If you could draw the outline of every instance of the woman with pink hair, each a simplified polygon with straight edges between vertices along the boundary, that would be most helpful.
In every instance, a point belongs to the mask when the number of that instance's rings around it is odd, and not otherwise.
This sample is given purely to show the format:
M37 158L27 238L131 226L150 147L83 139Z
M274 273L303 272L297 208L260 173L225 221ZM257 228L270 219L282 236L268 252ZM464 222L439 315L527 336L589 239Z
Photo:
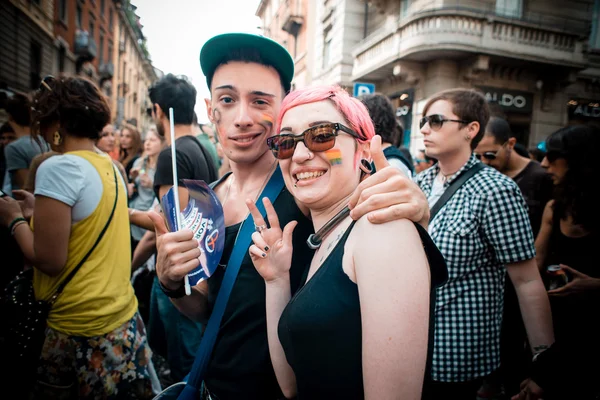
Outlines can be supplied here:
M300 202L309 208L316 234L309 238L309 246L317 249L303 279L304 284L295 294L291 294L289 272L292 255L292 235L296 222L291 222L281 230L275 211L268 200L264 200L269 226L251 201L246 201L257 227L250 252L254 265L266 284L266 307L269 350L277 379L286 397L304 399L420 399L427 364L429 323L436 286L445 279L445 263L424 229L404 219L375 226L365 217L354 222L348 214L346 205L363 177L372 172L371 149L381 145L381 138L374 138L374 128L365 105L336 86L310 88L293 92L284 99L276 125L279 134L268 139L268 145L279 162L287 189Z

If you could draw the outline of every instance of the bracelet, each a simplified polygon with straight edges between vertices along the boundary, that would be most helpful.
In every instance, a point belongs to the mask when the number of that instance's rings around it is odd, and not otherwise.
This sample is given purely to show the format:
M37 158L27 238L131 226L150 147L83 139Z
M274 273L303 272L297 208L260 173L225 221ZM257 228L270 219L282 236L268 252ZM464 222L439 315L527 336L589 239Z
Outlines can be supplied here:
M17 217L10 223L8 228L12 235L13 233L15 228L17 224L22 223L26 223L27 221L22 217Z
M14 236L17 227L24 224L28 224L27 223L26 221L20 221L16 223L15 223L12 228L11 231L11 236Z
M159 279L158 281L160 289L161 289L164 294L170 298L176 299L184 297L186 295L184 285L181 285L178 289L174 290L169 289L165 287Z

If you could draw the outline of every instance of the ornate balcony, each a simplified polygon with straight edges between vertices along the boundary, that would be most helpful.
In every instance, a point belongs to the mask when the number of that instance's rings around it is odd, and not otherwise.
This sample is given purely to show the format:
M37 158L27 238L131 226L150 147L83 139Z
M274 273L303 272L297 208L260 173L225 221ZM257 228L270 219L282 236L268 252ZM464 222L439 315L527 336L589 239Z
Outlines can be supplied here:
M586 61L581 35L570 33L548 27L542 27L523 21L454 10L438 10L417 15L394 26L385 28L372 34L359 44L354 52L353 79L379 79L392 71L394 61L400 60L421 61L472 54L484 54L542 63L548 63L583 69Z
M90 60L94 59L97 55L97 47L94 39L89 34L87 31L77 30L75 33L74 52L79 58Z

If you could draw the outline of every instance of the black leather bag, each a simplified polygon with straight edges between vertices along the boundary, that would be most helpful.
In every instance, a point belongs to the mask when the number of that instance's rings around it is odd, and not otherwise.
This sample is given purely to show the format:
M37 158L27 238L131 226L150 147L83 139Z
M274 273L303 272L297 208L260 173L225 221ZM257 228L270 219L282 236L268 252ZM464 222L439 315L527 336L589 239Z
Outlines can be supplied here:
M45 339L45 330L47 326L47 319L53 304L75 274L87 260L102 239L112 220L116 208L119 189L116 175L114 168L116 191L114 204L108 220L93 246L66 278L61 283L49 301L36 300L33 285L33 267L23 271L4 288L3 305L6 323L5 346L8 357L10 368L14 368L19 371L19 375L33 377L37 367Z

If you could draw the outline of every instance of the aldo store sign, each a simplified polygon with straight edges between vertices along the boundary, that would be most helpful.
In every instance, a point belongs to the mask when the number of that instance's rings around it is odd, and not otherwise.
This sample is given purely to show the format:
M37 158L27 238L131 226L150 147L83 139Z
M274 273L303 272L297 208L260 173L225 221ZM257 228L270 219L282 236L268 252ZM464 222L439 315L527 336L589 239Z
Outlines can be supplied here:
M488 102L489 103L494 103L500 105L505 112L527 113L531 113L533 109L533 93L513 90L509 90L498 88L481 86L477 88L483 91Z

